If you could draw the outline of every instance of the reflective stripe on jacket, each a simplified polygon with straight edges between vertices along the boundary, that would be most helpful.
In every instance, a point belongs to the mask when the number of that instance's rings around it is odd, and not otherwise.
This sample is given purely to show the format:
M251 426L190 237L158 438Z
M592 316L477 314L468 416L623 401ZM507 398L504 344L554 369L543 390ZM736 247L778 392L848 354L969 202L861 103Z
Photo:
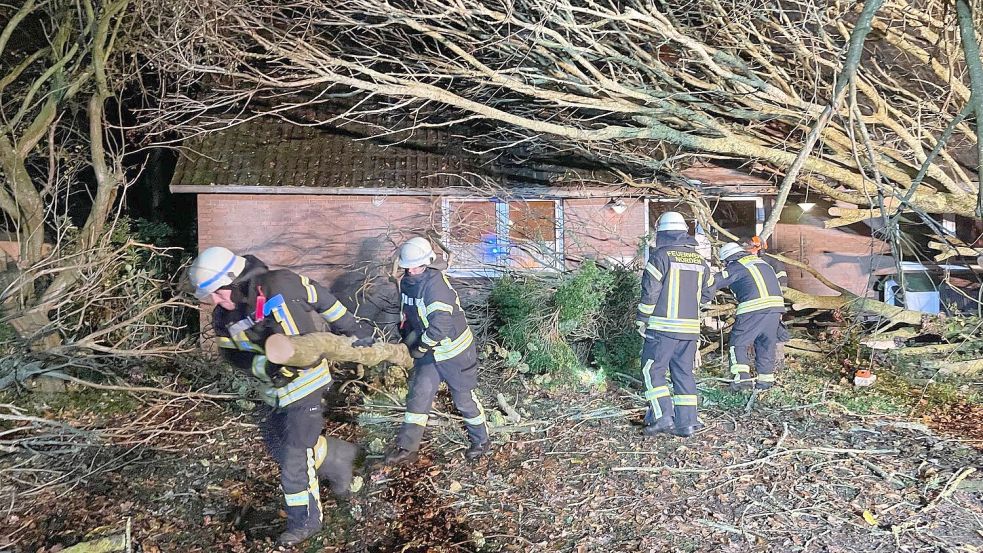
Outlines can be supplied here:
M434 361L444 362L460 358L469 360L472 364L476 358L473 333L469 327L458 295L445 275L437 269L430 268L418 275L404 275L400 283L402 328L404 336L412 332L419 336L418 344L408 344L428 354L424 359L432 355Z
M330 291L311 279L288 270L269 271L264 263L252 256L246 256L247 264L244 270L233 284L238 290L233 296L236 300L236 307L232 310L216 307L213 314L218 346L227 361L268 385L278 384L273 390L281 408L291 404L330 384L332 380L327 361L323 361L314 367L300 368L282 366L268 361L264 353L265 342L272 334L298 335L319 331L313 317L315 313L327 322L332 332L362 337L371 333L371 327L359 322ZM265 298L265 315L260 319L256 318L257 301L260 291Z
M703 296L703 301L709 301L717 290L729 287L739 302L737 307L736 314L756 312L785 312L784 300L779 282L774 270L768 262L754 255L734 255L727 260L725 270L720 273L711 287L706 290Z
M768 254L761 255L761 257L774 271L781 287L786 287L788 284L788 277L785 265L784 263Z
M680 339L696 339L700 332L700 300L703 290L713 282L709 268L695 249L696 241L681 231L677 233L659 233L658 242L660 246L650 250L649 258L642 276L642 295L638 308L636 319L645 322L648 329L668 334Z

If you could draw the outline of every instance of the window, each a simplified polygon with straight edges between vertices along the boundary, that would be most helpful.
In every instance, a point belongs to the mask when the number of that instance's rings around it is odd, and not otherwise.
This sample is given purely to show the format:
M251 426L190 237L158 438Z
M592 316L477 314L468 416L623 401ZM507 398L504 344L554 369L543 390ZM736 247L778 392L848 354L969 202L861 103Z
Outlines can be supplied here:
M464 276L494 275L508 269L542 270L562 268L562 208L559 202L551 200L506 201L482 199L478 200L445 199L443 206L443 224L445 238L454 255L451 273Z
M715 222L743 240L747 240L761 232L764 220L763 199L755 197L729 198L707 199ZM648 211L650 232L654 233L658 219L664 212L673 211L681 213L689 225L689 234L695 234L695 219L690 206L675 199L648 199ZM716 231L712 229L704 229L716 237ZM720 237L724 241L730 241L730 238Z
M979 219L955 215L955 227L956 235L962 242L971 247L979 247L983 246L983 220Z

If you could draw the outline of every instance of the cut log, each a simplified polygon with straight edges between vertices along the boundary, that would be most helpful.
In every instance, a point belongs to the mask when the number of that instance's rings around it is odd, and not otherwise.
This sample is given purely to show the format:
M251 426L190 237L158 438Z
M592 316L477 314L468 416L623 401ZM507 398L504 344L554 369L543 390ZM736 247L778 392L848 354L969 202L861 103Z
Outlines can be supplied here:
M929 247L942 253L935 256L935 261L942 261L949 258L957 256L972 257L976 257L981 255L981 251L964 245L952 245L945 243L934 241L929 241Z
M797 349L797 350L808 351L818 353L824 353L822 349L818 345L811 341L802 339L792 338L786 344L787 347Z
M889 305L876 300L845 294L838 296L822 296L807 294L787 287L784 292L785 297L792 301L792 310L813 309L820 309L827 310L844 309L857 313L864 313L882 317L892 324L903 324L915 326L920 326L926 317L935 318L920 312Z
M266 341L265 348L267 357L271 362L293 367L309 367L324 359L336 362L351 362L371 366L386 362L405 367L412 367L413 361L405 344L377 342L370 347L355 348L351 345L355 338L328 333L312 333L298 336L273 335Z
M61 550L62 553L115 553L129 550L129 541L125 533L81 543Z

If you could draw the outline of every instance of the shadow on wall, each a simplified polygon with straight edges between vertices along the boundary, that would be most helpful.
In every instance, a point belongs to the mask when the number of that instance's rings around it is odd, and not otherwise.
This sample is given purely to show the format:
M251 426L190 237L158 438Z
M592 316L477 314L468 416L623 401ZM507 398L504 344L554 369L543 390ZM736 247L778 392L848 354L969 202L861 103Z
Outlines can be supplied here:
M328 287L338 299L358 316L372 321L387 333L394 331L399 321L399 294L397 284L391 279L392 263L399 242L416 233L392 232L387 231L361 238L345 236L329 241L308 232L296 231L284 231L270 237L243 252L255 255L274 268L287 268L311 278Z
M834 274L837 278L834 282L838 282L846 288L861 296L876 297L877 293L873 290L873 285L876 279L872 274L877 270L894 266L893 256L879 254L859 255L842 254L824 250L822 259L826 262L825 267L815 267L822 272Z
M391 276L393 255L396 247L388 238L372 237L362 240L355 257L358 268L349 269L336 277L330 284L330 289L340 300L360 317L373 321L388 336L395 336L400 319L400 300L398 286Z

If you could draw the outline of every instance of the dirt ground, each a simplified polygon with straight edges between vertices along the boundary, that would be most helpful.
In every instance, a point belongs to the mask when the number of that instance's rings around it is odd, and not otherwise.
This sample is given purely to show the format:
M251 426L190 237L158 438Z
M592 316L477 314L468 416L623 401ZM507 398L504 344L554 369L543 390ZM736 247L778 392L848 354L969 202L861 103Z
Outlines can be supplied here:
M325 427L330 434L359 442L368 453L359 471L363 485L349 502L338 503L324 492L325 532L295 551L356 552L491 551L778 551L789 552L917 551L983 552L983 406L961 404L941 413L861 414L835 390L841 385L826 381L815 397L794 393L796 372L790 371L786 388L758 395L732 394L710 377L701 382L701 418L707 427L693 438L646 438L641 435L642 402L636 389L612 384L602 390L544 389L517 378L504 383L485 378L482 395L487 411L495 411L494 392L502 392L524 417L511 433L495 432L493 454L472 465L463 461L464 433L455 421L439 421L430 431L419 463L403 468L383 468L378 450L394 436L395 422L358 426L354 406L331 408ZM103 423L141 418L134 413L155 412L138 431L114 437L114 447L87 448L55 486L32 487L42 476L6 462L0 489L17 491L0 520L0 551L53 553L92 536L117 532L129 522L136 552L232 552L277 551L272 542L282 527L276 467L265 456L254 423L255 414L236 402L157 400L150 406L125 404ZM85 409L48 406L61 417L85 417ZM450 399L442 392L436 408L447 413Z

